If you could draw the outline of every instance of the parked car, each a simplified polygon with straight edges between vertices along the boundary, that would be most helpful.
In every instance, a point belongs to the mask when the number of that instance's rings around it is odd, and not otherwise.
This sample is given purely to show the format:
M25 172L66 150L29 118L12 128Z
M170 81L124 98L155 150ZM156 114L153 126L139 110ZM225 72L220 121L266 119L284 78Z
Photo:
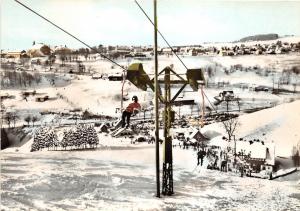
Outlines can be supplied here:
M269 88L265 86L258 86L254 88L254 91L265 91L265 92L269 91Z
M223 91L219 93L219 97L223 98L224 100L224 98L227 99L233 99L234 97L234 92L232 91Z

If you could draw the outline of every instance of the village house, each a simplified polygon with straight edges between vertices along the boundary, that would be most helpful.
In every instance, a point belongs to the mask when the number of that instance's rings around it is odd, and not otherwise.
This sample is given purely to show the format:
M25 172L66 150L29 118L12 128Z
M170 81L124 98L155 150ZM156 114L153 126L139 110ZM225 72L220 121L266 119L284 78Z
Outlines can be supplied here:
M14 51L2 52L1 55L1 59L2 57L2 56L6 58L11 58L20 59L22 57L27 56L26 51L24 50L22 51Z
M107 78L108 78L109 81L122 81L123 79L123 74L121 73L112 73L110 74L109 74Z
M198 129L194 129L187 137L187 138L190 142L195 144L196 142L199 146L203 146L203 148L206 144L206 142L210 139L208 138L201 133Z
M49 46L42 43L37 43L39 44L34 44L31 48L27 50L27 54L31 57L33 58L34 57L42 57L50 55L52 51Z
M248 141L237 141L236 144L236 150L237 154L241 156L245 156L245 159L246 163L252 168L253 172L257 172L257 173L263 170L265 170L269 172L273 172L274 171L275 163L275 144L273 143L264 143L263 141L255 140L252 140Z
M197 56L198 52L195 48L192 48L188 51L188 55L191 56Z
M54 53L60 55L58 54L65 55L73 53L71 52L73 51L69 48L65 46L55 46L54 49Z
M21 54L21 51L11 51L6 53L6 58L16 58L16 59L20 58Z
M140 46L132 46L132 52L135 53L140 53L144 52L144 48Z
M163 48L162 51L163 56L164 55L169 55L167 56L172 55L172 51L171 48Z

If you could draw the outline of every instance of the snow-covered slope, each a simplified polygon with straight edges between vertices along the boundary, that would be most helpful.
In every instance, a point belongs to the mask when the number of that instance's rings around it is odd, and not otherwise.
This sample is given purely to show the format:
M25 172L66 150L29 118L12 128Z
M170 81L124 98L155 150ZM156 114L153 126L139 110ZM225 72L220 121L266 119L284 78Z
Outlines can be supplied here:
M243 137L252 138L261 138L262 140L273 141L276 145L275 151L277 156L290 156L293 146L300 142L300 101L296 101L291 103L283 104L273 108L242 116L240 119L242 124L239 132L239 136Z
M259 111L254 113L248 114L243 115L239 117L239 126L236 134L236 138L240 138L242 137L248 140L255 139L259 139L266 142L275 142L275 150L276 156L291 156L292 147L296 145L300 142L300 100L290 103L286 103L272 108ZM212 130L221 131L225 136L225 132L223 128L221 123L214 123L216 124L209 125L204 128L203 131Z
M287 181L273 181L239 176L231 172L224 173L219 171L208 170L200 166L196 167L196 153L192 149L184 150L178 147L174 148L174 195L160 198L155 198L155 150L154 145L142 144L141 146L131 147L122 146L109 148L103 147L94 151L72 151L21 153L1 153L1 209L6 210L19 210L23 209L42 210L152 210L288 210L299 210L299 189L297 185L297 180Z

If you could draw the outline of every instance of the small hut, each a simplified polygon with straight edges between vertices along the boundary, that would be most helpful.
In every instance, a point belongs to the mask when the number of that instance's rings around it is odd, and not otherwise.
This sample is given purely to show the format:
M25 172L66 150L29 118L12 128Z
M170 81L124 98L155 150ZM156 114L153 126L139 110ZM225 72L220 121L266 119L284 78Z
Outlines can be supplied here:
M37 97L36 100L36 102L44 102L48 100L49 100L49 96L45 95L47 96L39 97Z
M197 146L203 147L207 145L207 141L210 139L208 138L201 133L198 129L194 129L192 133L188 136L187 135L187 140L189 140L189 143L190 141L192 145Z
M108 133L108 125L106 123L102 123L100 126L99 131L101 132Z

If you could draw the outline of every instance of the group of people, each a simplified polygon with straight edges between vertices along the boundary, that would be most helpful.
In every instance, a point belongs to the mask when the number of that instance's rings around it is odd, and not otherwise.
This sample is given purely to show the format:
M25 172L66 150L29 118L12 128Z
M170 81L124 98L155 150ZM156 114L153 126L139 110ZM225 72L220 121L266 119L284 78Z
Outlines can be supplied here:
M212 150L211 148L207 148L205 149L201 148L197 153L197 165L203 165L203 161L205 157L206 156L209 162L207 168L210 169L219 169L222 171L227 171L227 164L228 156L226 152L222 150Z

